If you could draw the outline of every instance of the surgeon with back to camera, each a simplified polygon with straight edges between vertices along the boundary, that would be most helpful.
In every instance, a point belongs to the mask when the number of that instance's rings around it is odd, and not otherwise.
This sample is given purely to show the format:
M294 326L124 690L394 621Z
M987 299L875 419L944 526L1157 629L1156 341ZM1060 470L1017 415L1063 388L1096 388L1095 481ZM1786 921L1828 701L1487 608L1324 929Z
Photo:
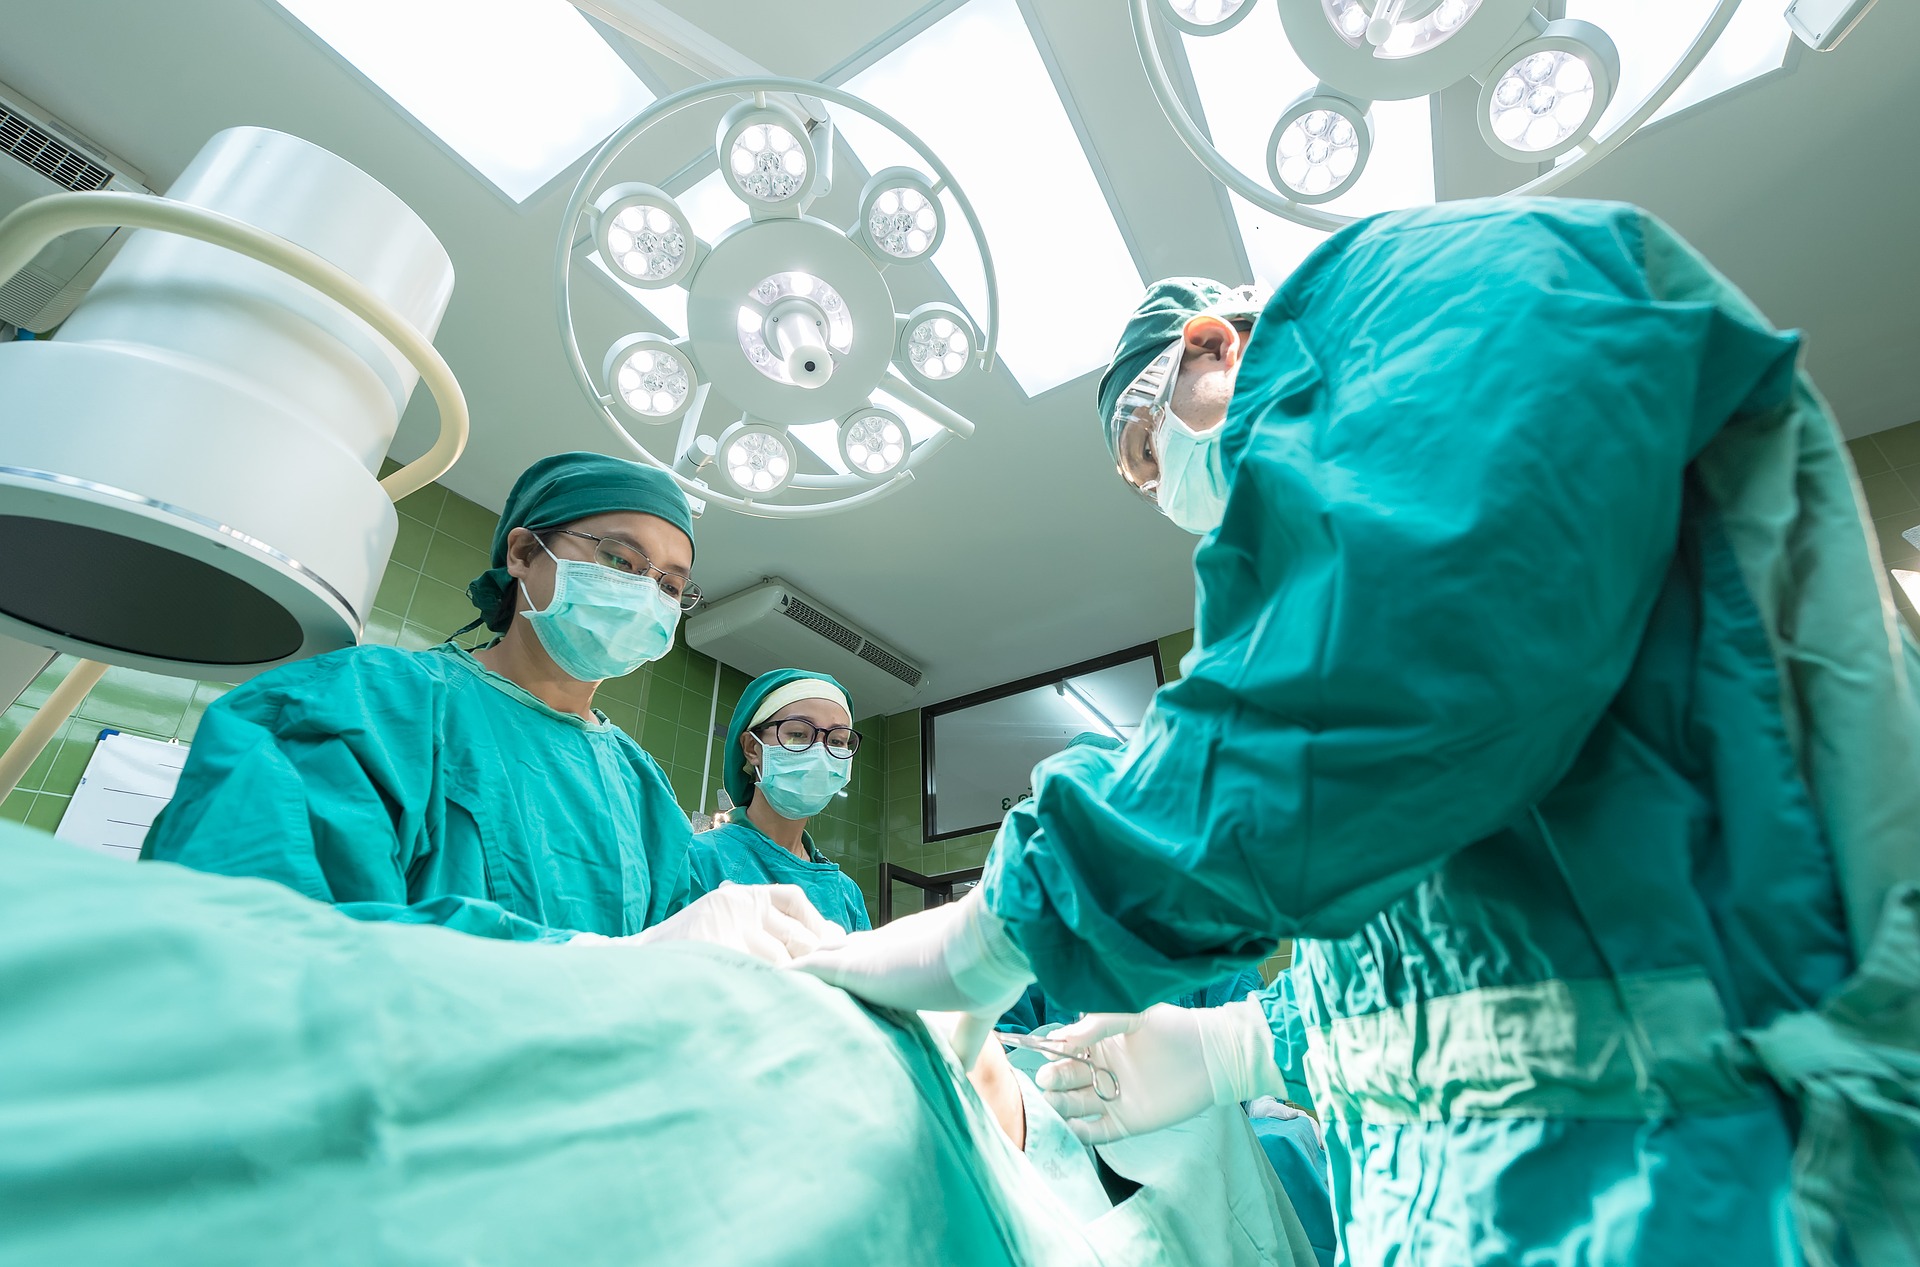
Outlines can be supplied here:
M271 879L360 919L437 924L484 937L543 942L607 938L712 940L777 962L837 939L841 930L819 917L798 888L727 886L688 904L689 824L654 758L591 706L596 687L667 653L683 612L698 603L691 516L684 496L664 471L588 452L543 458L517 480L496 530L491 567L468 590L496 641L470 653L449 642L422 652L368 644L277 668L228 693L207 710L173 800L150 830L143 856L218 873Z
M1331 237L1257 313L1248 296L1200 279L1158 283L1128 325L1100 390L1101 424L1122 478L1198 543L1196 647L1123 751L1066 750L1035 770L1034 797L1006 818L977 892L796 964L878 1002L996 1015L1034 979L1065 1007L1112 1010L1057 1034L1118 1071L1121 1095L1102 1102L1076 1061L1043 1070L1050 1100L1093 1141L1153 1130L1211 1105L1280 1091L1299 1049L1331 1155L1342 1262L1920 1263L1920 1019L1920 653L1897 620L1834 420L1796 364L1799 346L1651 215L1621 204L1501 198L1372 217ZM1296 938L1297 1015L1279 991L1202 1012L1152 1005L1264 955L1278 937Z

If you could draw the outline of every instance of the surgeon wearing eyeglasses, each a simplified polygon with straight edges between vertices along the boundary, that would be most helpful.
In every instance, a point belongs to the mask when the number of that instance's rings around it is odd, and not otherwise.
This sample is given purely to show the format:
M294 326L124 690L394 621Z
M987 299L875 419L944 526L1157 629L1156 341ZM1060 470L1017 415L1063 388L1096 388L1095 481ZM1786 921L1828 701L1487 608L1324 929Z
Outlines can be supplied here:
M663 471L594 453L570 453L542 459L516 481L494 536L491 568L468 587L480 618L499 637L471 653L449 642L421 652L369 644L282 666L226 694L203 717L174 797L148 834L143 856L216 873L272 879L359 919L440 925L474 935L534 943L631 937L635 942L689 938L718 942L778 962L839 937L793 886L729 887L689 904L690 825L657 762L592 706L597 686L668 653L683 613L698 603L691 515L684 495Z
M825 673L780 668L761 676L748 685L734 711L726 738L722 779L736 809L730 822L695 836L689 866L695 895L714 890L727 881L745 885L789 883L802 889L822 916L849 931L871 927L863 896L855 881L819 851L807 830L808 822L828 808L849 782L862 736L852 728L851 699L843 686Z

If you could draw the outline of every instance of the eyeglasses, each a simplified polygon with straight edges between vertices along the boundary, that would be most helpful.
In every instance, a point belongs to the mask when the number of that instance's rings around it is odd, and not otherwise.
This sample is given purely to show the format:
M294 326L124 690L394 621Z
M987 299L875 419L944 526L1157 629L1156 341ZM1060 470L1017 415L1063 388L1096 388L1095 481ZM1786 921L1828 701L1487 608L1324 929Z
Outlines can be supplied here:
M655 567L647 555L636 546L610 538L579 531L561 528L551 530L554 534L574 537L594 543L596 563L618 572L654 579L663 593L675 600L683 611L691 610L702 600L702 589L684 574Z
M859 748L862 738L861 734L849 727L822 728L803 718L795 717L769 722L752 729L756 735L772 728L777 744L790 751L801 752L813 746L816 741L822 742L829 755L844 760L850 759Z

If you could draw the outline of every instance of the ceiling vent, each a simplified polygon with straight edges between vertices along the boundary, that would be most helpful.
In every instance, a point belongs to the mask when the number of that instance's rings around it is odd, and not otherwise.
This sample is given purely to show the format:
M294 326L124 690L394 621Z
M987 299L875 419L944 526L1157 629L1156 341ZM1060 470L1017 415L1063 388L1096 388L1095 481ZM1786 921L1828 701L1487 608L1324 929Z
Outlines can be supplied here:
M68 132L6 88L0 87L0 218L38 197L61 192L107 190L148 193L141 177L103 151ZM126 231L103 228L69 233L46 247L0 290L0 322L40 333L62 323L125 240Z
M753 676L778 668L798 668L830 674L850 690L860 716L898 712L909 704L926 680L923 670L782 580L771 578L757 586L703 608L686 622L687 645Z

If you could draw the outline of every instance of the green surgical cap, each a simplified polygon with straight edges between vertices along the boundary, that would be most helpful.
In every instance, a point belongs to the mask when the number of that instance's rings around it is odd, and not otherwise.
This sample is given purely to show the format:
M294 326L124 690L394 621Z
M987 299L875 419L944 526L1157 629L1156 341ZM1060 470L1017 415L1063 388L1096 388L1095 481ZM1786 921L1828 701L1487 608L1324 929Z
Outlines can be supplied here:
M730 798L737 807L747 806L753 782L747 772L742 740L746 727L764 700L774 691L791 682L809 679L818 679L838 687L847 700L850 714L852 710L851 694L834 678L823 672L788 668L770 671L753 680L744 691L732 715L723 751L723 784Z
M513 528L543 529L561 526L599 513L634 512L655 515L682 531L693 542L692 517L685 496L667 472L640 463L590 452L573 452L546 457L528 468L516 481L498 523L492 542L491 567L468 586L468 596L490 629L503 633L511 622L512 612L504 601L513 581L505 565L508 538Z
M1119 750L1124 746L1121 740L1109 734L1098 732L1081 732L1073 737L1068 743L1067 747L1090 747L1108 750Z
M1097 387L1101 424L1112 448L1112 437L1107 425L1123 391L1153 359L1181 335L1186 323L1195 316L1210 314L1228 318L1256 319L1262 305L1251 287L1231 287L1206 278L1168 278L1152 284L1125 327L1108 367Z

